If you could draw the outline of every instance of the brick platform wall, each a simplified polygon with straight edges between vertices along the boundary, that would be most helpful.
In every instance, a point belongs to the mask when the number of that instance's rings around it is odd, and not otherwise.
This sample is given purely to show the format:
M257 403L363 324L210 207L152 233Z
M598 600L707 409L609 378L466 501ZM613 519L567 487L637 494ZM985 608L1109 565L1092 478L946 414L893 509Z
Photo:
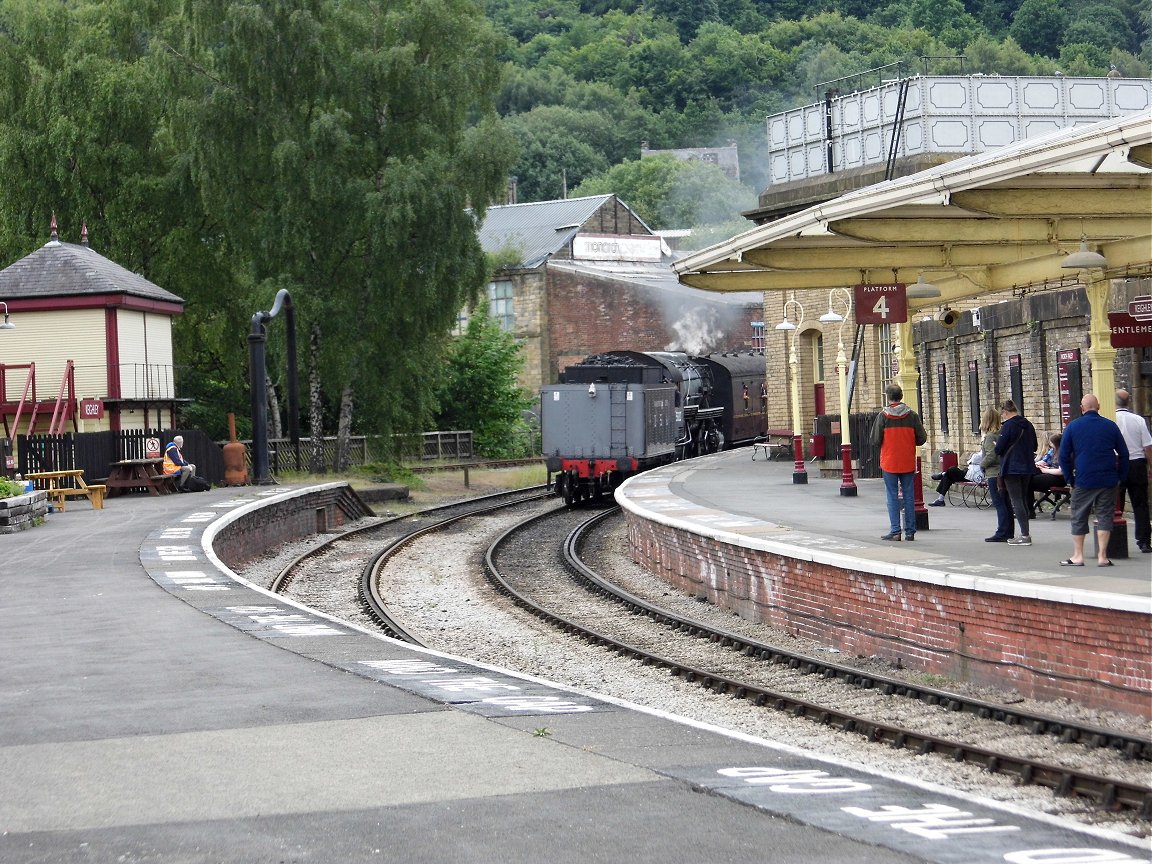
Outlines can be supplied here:
M1152 632L1147 615L960 589L854 571L735 546L626 514L632 558L647 570L686 594L703 598L746 619L778 627L851 655L879 657L923 672L1001 688L1014 688L1027 697L1050 700L1063 698L1101 708L1152 718Z
M304 490L300 495L268 503L222 528L215 538L214 550L221 560L231 568L236 569L282 545L318 533L340 530L347 523L373 514L371 510L348 485L339 483Z

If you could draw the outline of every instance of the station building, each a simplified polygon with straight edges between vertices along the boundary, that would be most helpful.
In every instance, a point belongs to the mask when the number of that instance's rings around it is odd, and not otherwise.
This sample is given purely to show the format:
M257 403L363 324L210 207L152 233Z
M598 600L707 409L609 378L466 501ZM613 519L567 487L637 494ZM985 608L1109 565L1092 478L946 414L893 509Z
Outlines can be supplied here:
M723 243L685 257L672 265L683 283L714 292L763 290L770 427L793 429L803 437L806 457L826 455L829 472L839 465L841 390L852 396L847 413L857 422L881 408L885 384L895 380L923 415L929 435L925 472L942 451L969 452L977 445L980 411L1007 398L1016 399L1041 434L1058 431L1078 414L1080 393L1097 392L1109 414L1114 388L1132 391L1134 412L1152 415L1152 348L1147 334L1115 333L1108 317L1123 321L1152 293L1152 114L1148 79L1001 78L996 76L917 78L851 94L769 119L772 179L757 211L747 214L758 226ZM907 319L859 327L855 286L907 286ZM1105 266L1085 269L1065 266L1081 250L1102 254ZM858 460L864 423L857 423L853 443Z
M556 382L562 369L588 356L612 350L660 351L681 350L694 354L761 349L763 296L757 291L717 294L682 285L671 267L674 255L668 244L614 194L489 207L479 235L484 251L496 256L501 266L488 288L488 312L522 344L526 362L519 383L533 392L545 384ZM459 324L462 331L468 314L463 312Z
M172 322L183 310L184 300L98 253L89 243L86 228L82 230L79 244L61 241L54 218L49 239L43 246L0 271L0 301L5 305L8 328L0 329L0 436L12 442L17 435L154 429L174 426L178 400L175 395Z

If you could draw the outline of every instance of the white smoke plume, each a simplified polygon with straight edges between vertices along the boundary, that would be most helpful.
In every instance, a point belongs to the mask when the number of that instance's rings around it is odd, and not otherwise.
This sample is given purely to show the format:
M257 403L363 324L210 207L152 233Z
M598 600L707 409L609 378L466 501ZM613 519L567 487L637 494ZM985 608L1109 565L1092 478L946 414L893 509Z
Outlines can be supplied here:
M671 329L676 333L676 340L665 346L664 351L681 351L694 355L702 355L721 349L726 335L715 311L697 307L687 311L671 324ZM728 334L729 342L732 334Z

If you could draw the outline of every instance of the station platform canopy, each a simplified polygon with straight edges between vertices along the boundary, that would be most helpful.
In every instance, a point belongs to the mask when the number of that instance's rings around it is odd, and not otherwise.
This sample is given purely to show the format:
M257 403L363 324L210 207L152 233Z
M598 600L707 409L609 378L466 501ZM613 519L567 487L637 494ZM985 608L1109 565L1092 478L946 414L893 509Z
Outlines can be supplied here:
M858 284L915 283L919 277L941 289L941 297L909 300L910 309L954 305L1023 288L1060 287L1076 276L1061 263L1083 244L1106 257L1108 278L1145 277L1152 274L1152 112L1144 111L1065 130L955 160L918 173L869 186L760 226L679 260L673 266L682 283L712 291L780 291L843 288Z

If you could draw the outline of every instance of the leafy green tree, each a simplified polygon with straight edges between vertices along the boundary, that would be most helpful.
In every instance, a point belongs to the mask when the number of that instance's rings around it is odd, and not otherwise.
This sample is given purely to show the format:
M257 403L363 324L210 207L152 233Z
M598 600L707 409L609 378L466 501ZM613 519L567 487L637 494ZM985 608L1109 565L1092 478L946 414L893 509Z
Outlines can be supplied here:
M707 22L715 22L720 20L720 10L718 0L648 0L645 7L654 15L673 22L682 41L687 43L693 39L702 25Z
M275 4L239 4L223 0L203 0L187 6L169 35L167 83L177 97L171 110L173 138L188 156L189 174L207 210L217 215L267 307L278 288L290 288L309 347L313 438L326 408L337 412L337 435L349 434L354 416L383 434L420 428L433 412L431 373L456 311L484 280L484 262L472 221L503 192L513 144L494 117L492 101L499 82L499 40L470 0L409 0L405 2L293 0Z
M610 163L602 148L595 145L598 132L611 127L608 117L596 113L575 111L569 108L552 106L538 108L526 114L510 118L507 125L517 140L519 158L511 172L517 179L517 201L553 200L564 197L564 189L579 184L584 177L606 170ZM585 129L593 136L591 142L580 131Z
M1014 17L1008 33L1027 52L1054 58L1058 56L1061 43L1061 37L1067 22L1067 14L1059 0L1023 0Z
M1062 44L1082 43L1094 45L1107 51L1114 47L1128 51L1135 50L1139 41L1136 32L1123 12L1115 6L1102 3L1093 3L1081 7L1077 7L1063 35Z
M489 458L516 458L530 455L535 451L522 414L535 403L535 397L518 386L516 378L525 363L520 348L512 334L502 331L497 321L484 313L470 317L465 333L454 342L449 351L444 376L437 389L440 410L437 415L438 429L472 429L474 446L478 453Z
M151 37L174 12L174 3L154 0L94 0L50 6L28 0L0 1L0 162L0 254L9 262L46 242L51 214L58 217L61 239L78 243L82 224L88 227L91 244L99 253L185 299L185 313L174 320L175 357L196 358L196 363L176 367L176 393L194 399L182 413L182 421L224 438L227 412L246 412L245 335L247 328L243 287L230 266L228 246L217 224L201 207L181 168L180 153L162 129L166 92L157 72Z
M614 193L627 204L653 229L670 229L730 221L742 211L755 206L757 198L751 190L732 180L717 166L696 161L684 161L663 154L614 166L605 173L588 180L574 191L577 196Z

